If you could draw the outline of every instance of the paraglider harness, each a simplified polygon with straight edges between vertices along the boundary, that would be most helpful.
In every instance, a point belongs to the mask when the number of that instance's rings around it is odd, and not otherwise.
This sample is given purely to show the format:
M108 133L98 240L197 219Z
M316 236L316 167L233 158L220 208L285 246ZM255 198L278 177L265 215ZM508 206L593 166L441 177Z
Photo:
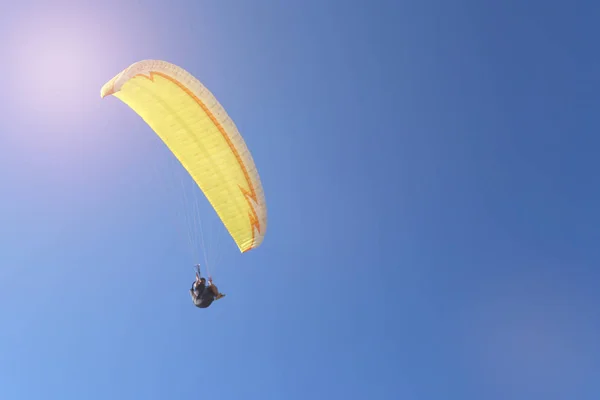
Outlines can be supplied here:
M216 297L209 285L213 285L212 284L212 279L210 276L208 280L209 284L208 286L206 283L206 279L201 277L200 266L196 264L195 269L197 274L200 278L201 282L194 281L191 289L193 293L193 298L195 306L199 308L206 308L210 306Z

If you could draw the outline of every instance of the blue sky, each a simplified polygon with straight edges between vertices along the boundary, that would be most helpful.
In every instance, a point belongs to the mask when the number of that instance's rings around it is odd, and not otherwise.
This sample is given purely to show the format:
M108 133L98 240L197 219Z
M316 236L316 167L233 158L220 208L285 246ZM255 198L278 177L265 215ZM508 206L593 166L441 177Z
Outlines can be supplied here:
M219 1L73 2L33 0L2 4L0 27L4 88L0 110L0 255L0 398L5 399L182 399L193 398L294 400L299 399L597 399L600 394L599 248L598 69L597 41L600 6L594 2L440 1ZM262 178L269 211L268 235L260 249L241 255L203 202L203 215L216 232L208 247L216 282L228 296L205 311L194 308L188 296L194 260L174 212L178 204L169 179L169 156L141 119L116 98L99 99L100 86L129 64L149 57L177 63L200 79L217 97L238 125L253 155Z

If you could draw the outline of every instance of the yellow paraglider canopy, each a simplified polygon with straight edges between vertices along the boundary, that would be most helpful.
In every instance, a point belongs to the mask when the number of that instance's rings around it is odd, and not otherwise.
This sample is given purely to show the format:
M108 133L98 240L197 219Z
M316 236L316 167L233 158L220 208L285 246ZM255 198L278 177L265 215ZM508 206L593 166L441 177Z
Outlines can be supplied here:
M263 188L253 159L235 124L210 91L198 80L182 68L164 61L154 60L144 60L131 65L105 84L101 90L101 98L114 95L134 110L158 135L195 181L207 198L241 251L245 252L257 247L262 243L266 232L267 214Z

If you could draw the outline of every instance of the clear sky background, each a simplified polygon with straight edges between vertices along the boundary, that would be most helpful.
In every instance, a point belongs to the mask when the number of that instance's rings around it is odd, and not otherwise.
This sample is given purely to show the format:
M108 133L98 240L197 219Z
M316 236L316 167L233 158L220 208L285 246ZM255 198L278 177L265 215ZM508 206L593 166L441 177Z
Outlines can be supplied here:
M542 399L597 400L600 396L600 238L598 130L600 4L593 1L325 1L208 0L170 1L21 1L0 5L3 92L0 113L0 399L260 399L521 400ZM147 58L168 60L192 72L215 94L239 127L256 161L264 187L270 219L265 243L258 249L242 256L222 228L208 247L215 280L228 296L205 311L193 307L188 294L195 260L174 214L177 204L168 173L169 156L146 124L117 98L99 99L100 86L133 62ZM203 203L203 213L210 224L211 210Z

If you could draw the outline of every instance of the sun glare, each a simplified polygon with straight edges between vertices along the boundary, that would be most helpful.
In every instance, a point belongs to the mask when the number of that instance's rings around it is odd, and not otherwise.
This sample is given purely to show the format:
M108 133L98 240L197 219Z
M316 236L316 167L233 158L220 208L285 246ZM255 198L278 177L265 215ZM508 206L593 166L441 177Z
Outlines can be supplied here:
M90 78L94 65L94 60L97 55L96 50L98 39L93 37L94 30L87 28L85 21L80 20L75 23L71 18L64 19L41 16L35 18L25 19L20 26L21 31L14 36L20 38L12 44L12 60L15 69L12 82L14 99L23 114L51 124L67 121L71 118L78 118L85 112L86 100L94 83Z
M8 116L13 120L14 129L4 132L5 138L16 144L26 155L27 163L39 165L45 168L69 170L81 160L92 161L97 154L103 154L114 146L109 135L102 134L102 127L105 123L110 105L100 99L99 93L102 85L118 69L110 64L121 65L115 59L123 58L123 51L119 52L119 32L102 25L102 18L90 10L87 14L80 10L69 14L57 10L50 12L46 11L33 15L22 15L10 31L10 38L6 40L9 60L10 78L6 83L10 99Z

